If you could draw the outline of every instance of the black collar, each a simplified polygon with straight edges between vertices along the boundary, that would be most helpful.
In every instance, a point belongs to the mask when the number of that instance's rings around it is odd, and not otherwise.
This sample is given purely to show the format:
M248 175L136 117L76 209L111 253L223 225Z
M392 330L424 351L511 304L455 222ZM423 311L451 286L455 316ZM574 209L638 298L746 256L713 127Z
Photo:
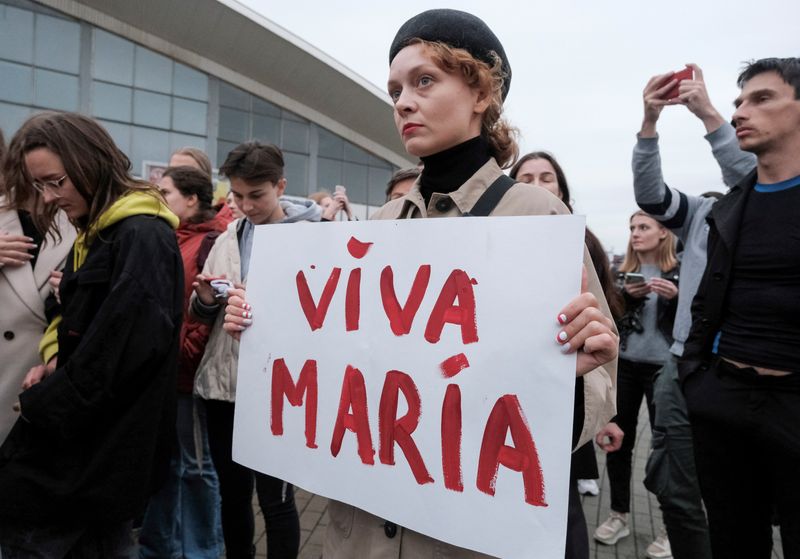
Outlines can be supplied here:
M478 136L434 155L421 158L424 164L420 179L420 191L427 205L430 201L432 193L449 193L458 189L471 177L492 157L488 143L482 136Z

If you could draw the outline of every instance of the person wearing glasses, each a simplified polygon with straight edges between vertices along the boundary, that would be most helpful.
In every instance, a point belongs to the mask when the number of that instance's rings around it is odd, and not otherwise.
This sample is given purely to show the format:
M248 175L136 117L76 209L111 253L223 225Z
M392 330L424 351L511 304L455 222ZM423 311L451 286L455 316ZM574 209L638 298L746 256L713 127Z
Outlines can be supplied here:
M653 391L655 374L663 367L670 356L669 349L673 341L672 334L677 305L679 265L675 250L675 237L666 227L640 209L632 215L629 223L630 237L625 257L619 269L626 312L618 322L620 341L620 352L617 382L617 415L597 436L598 443L607 437L613 439L617 437L620 429L624 435L620 449L606 454L607 468L611 491L610 516L595 530L594 539L606 545L613 545L630 534L627 517L630 510L630 498L632 455L636 437L637 420L643 396L646 400L652 429L654 416Z
M52 271L61 269L76 233L62 212L56 215L61 235L44 236L36 227L33 220L33 197L23 199L17 196L1 194L5 189L0 185L0 309L0 362L2 366L0 377L0 443L4 440L19 415L14 409L25 375L39 360L37 348L41 334L47 325L47 318L54 305L48 280ZM0 162L5 152L5 143L0 132ZM2 184L2 171L0 171L0 184Z
M61 210L79 233L67 258L60 285L60 308L39 344L41 362L27 373L19 399L20 415L0 449L0 554L6 559L17 557L129 557L134 549L131 533L132 520L143 511L147 499L167 475L175 426L175 383L183 304L183 270L174 230L179 222L154 186L131 177L130 162L96 120L72 113L43 113L29 118L12 138L4 165L4 191L13 206L27 200L36 211L32 217L39 231L65 235L57 216Z

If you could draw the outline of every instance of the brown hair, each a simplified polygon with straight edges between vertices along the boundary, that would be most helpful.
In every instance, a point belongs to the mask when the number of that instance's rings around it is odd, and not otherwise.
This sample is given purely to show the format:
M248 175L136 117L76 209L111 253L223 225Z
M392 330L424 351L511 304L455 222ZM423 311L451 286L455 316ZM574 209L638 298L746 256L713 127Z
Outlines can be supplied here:
M525 162L535 159L542 159L548 161L552 166L555 172L559 190L559 197L572 214L574 212L570 202L570 193L568 183L565 174L563 170L553 155L545 151L537 151L526 154L517 161L511 169L509 175L511 178L516 180L520 169Z
M175 187L184 197L197 196L199 206L197 214L188 221L191 223L201 223L213 219L215 214L212 207L213 201L213 187L210 176L199 169L188 166L178 166L174 167L168 167L163 173L162 178L170 177Z
M493 156L501 168L511 167L518 157L518 147L516 139L517 130L502 117L503 107L502 89L506 77L502 70L502 61L495 53L494 64L490 65L473 57L468 51L439 42L432 42L419 39L414 39L407 44L423 44L431 49L433 61L447 73L460 73L469 87L490 93L490 104L482 116L481 134L488 142Z
M407 180L412 179L416 180L421 173L421 169L418 167L412 167L414 168L401 169L395 172L387 183L386 194L387 202L391 195L392 191L397 183Z
M616 320L621 318L624 313L625 308L623 299L613 280L608 260L608 257L599 239L587 228L585 231L585 244L589 253L612 316Z
M2 129L0 129L0 167L2 164L3 158L6 152L6 145L4 135L2 131Z
M220 173L230 179L237 178L252 186L266 182L277 184L284 176L284 160L281 150L273 144L263 144L257 141L251 141L240 144L229 153L224 163L220 168Z
M210 176L212 176L213 172L211 161L206 153L198 148L192 147L182 147L174 152L172 155L184 155L193 159L198 165L199 169Z
M678 264L675 248L675 237L668 229L667 234L659 243L657 255L658 266L662 272L666 272L675 268ZM638 272L642 266L637 253L633 250L631 242L629 240L625 257L618 270L620 272ZM637 216L643 216L653 220L660 229L667 230L664 226L650 215L643 211L639 210L631 215L630 220Z
M55 237L60 237L54 217L58 209L55 204L45 204L42 195L34 188L25 163L25 154L39 148L46 148L58 156L71 183L88 204L88 215L73 223L79 231L87 231L105 211L121 197L132 191L147 192L159 199L164 200L157 188L150 183L133 178L129 159L116 145L106 130L94 119L75 113L44 112L32 116L24 123L11 140L6 158L3 163L4 189L7 196L7 208L35 208L30 212L36 227L42 234L49 232Z

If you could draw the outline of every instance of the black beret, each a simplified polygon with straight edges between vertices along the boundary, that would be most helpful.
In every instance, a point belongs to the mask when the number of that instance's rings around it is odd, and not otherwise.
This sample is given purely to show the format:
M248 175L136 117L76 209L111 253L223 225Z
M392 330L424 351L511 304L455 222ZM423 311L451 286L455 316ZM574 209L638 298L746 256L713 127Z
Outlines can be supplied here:
M389 60L390 64L400 50L407 46L411 40L416 39L447 44L452 47L464 49L477 59L483 61L491 66L495 63L490 53L494 51L501 59L503 72L505 76L502 92L503 100L508 95L511 78L511 68L501 43L485 22L479 18L466 12L450 9L432 9L414 16L401 26L390 47Z

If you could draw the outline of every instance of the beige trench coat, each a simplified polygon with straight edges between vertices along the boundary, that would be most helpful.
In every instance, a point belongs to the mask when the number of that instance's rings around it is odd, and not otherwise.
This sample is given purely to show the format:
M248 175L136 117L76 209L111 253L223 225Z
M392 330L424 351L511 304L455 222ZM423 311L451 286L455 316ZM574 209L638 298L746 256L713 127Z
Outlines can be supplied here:
M75 230L63 214L59 213L57 219L62 238L58 244L48 237L41 247L34 269L28 264L21 266L3 266L0 270L0 443L4 440L19 415L12 409L19 396L23 379L30 368L41 363L38 350L38 344L47 326L43 304L51 291L48 281L51 270L61 270L76 235ZM24 235L16 210L0 211L0 230L12 235ZM4 198L0 197L0 205L4 204Z
M328 508L330 521L327 529L323 555L324 559L349 559L353 558L386 559L437 559L441 558L476 559L488 556L451 545L407 529L398 527L394 537L388 537L384 520L357 508L337 501L331 501ZM373 215L371 219L395 219L437 217L455 217L469 211L488 187L503 172L493 158L456 191L449 194L434 193L426 209L417 183L406 196L388 203ZM592 438L616 414L616 360L584 375L585 417L578 448ZM551 215L569 213L563 203L544 189L532 187L519 182L508 191L491 214L495 216ZM585 249L584 260L590 289L600 301L602 310L607 317L611 316L589 255Z

